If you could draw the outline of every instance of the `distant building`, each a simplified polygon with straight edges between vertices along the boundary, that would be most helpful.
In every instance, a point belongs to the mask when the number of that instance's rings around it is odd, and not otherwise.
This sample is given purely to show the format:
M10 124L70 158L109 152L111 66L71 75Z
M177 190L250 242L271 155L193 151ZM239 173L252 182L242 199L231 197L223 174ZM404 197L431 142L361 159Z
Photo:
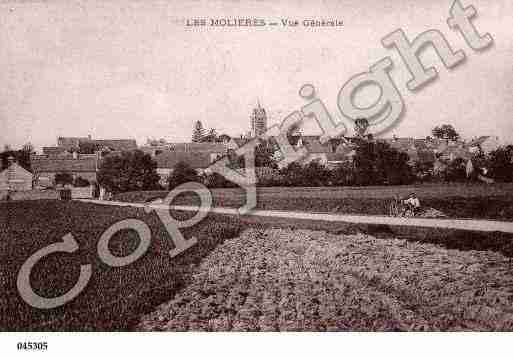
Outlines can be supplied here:
M0 174L0 191L23 191L32 189L32 181L33 177L32 173L28 171L19 165L15 162L13 157L9 157L9 166L4 170Z
M485 153L488 153L495 150L500 147L501 143L498 136L481 136L474 139L468 143L468 146L473 153L477 152L481 150Z
M353 145L340 138L335 138L330 140L323 144L320 140L320 136L316 135L306 135L298 134L300 135L290 136L290 144L297 149L303 147L307 150L307 156L300 161L304 164L314 161L317 161L322 164L332 168L351 161L355 153Z
M198 143L194 142L190 142L188 143L167 143L166 145L154 146L144 146L139 148L142 152L149 154L153 157L155 157L163 153L169 152L184 153L196 153L206 155L212 163L218 158L226 155L230 147L231 142L223 143L201 142Z
M180 162L186 163L195 170L198 174L202 174L210 165L212 163L211 156L208 152L195 152L175 151L165 150L154 157L154 159L157 164L157 172L160 176L160 184L164 186L167 184L168 177L172 172L175 166Z
M250 120L251 128L251 137L257 137L265 133L267 129L267 117L266 110L262 107L258 101L257 107L253 109Z
M90 182L96 182L96 175L99 163L99 156L96 154L77 154L76 152L70 155L53 156L45 155L33 155L31 158L31 165L33 172L35 185L45 187L51 187L55 185L55 175L59 173L68 173L72 175L73 179L80 177L89 181Z
M132 139L92 139L90 135L87 137L58 137L56 147L43 147L43 154L59 154L63 152L71 153L79 149L81 144L93 144L97 146L100 151L110 150L111 151L129 151L137 149L137 145L136 140Z
M43 147L42 149L43 155L53 156L57 156L68 155L72 153L71 150L69 150L64 147L55 146L52 146L48 147Z
M91 136L87 136L89 137L58 137L57 140L57 147L59 147L68 151L72 151L74 149L78 149L79 147L80 142L86 141L90 141L91 140Z

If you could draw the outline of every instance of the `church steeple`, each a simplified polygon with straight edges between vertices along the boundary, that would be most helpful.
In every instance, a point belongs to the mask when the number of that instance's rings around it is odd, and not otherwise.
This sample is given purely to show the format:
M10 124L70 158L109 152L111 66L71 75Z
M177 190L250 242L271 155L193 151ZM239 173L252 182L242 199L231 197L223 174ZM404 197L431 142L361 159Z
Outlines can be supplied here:
M267 115L265 109L261 105L259 100L257 97L257 107L253 109L250 122L251 128L251 137L255 137L259 136L265 132L267 128Z

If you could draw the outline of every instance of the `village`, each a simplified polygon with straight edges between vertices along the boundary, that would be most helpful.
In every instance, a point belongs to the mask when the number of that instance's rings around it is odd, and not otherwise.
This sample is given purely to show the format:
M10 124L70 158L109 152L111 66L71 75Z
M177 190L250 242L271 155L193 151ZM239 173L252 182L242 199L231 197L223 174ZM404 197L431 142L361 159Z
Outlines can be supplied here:
M266 110L258 103L251 113L249 124L251 129L245 134L234 137L224 134L218 135L213 131L206 133L199 121L194 124L198 131L195 138L190 142L169 142L165 140L149 140L140 146L134 139L95 139L90 136L84 137L57 137L55 146L44 146L41 153L30 153L30 167L24 166L16 161L15 156L9 156L7 166L0 174L0 193L10 192L11 198L46 198L49 189L54 189L60 185L72 188L72 198L90 198L104 196L104 191L99 190L97 174L106 158L120 155L124 152L139 151L150 156L156 164L156 171L160 177L158 182L163 188L167 188L168 179L178 163L185 163L192 167L199 175L207 173L209 168L216 160L228 156L241 146L264 133L268 122ZM408 155L408 165L420 170L416 174L419 180L428 175L433 178L440 177L449 164L458 160L468 176L479 168L481 182L493 182L492 178L486 177L487 169L477 167L476 159L499 148L501 144L499 136L481 136L465 142L457 137L429 136L425 138L393 137L376 140L386 143L392 148ZM293 148L306 148L308 154L301 162L305 164L313 162L332 170L351 163L355 155L355 149L347 146L347 141L334 139L322 144L318 135L302 135L300 130L288 137ZM268 177L279 177L280 168L269 164L261 166L257 164L257 173L264 174ZM279 147L270 148L271 158L280 158Z

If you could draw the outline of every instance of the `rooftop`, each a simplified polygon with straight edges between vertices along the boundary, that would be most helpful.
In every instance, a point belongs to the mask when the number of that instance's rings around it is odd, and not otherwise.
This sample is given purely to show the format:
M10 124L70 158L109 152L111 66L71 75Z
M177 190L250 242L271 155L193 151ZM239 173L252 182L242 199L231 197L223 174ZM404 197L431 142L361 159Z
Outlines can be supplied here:
M169 169L173 168L176 164L180 162L184 162L190 165L191 167L196 169L199 168L203 169L208 167L211 163L210 158L210 154L203 152L194 152L172 151L168 150L156 155L154 159L157 163L157 168L165 168Z

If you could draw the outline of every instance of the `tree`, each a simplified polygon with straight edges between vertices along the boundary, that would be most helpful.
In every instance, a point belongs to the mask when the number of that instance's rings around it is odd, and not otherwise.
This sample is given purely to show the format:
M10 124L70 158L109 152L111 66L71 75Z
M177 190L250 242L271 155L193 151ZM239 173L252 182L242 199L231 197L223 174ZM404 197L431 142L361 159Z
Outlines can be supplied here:
M153 161L150 155L146 154L139 150L123 152L119 155L113 155L105 157L100 166L97 177L98 183L109 191L115 193L131 191L158 189L160 177L156 171L157 163Z
M436 126L432 131L432 134L435 138L448 140L452 140L457 141L460 137L460 136L451 124L444 124L440 126Z
M491 152L488 157L489 175L495 180L503 182L513 182L513 145L509 145L507 146L502 146Z
M237 185L232 182L228 180L223 176L218 173L214 172L205 176L203 181L208 188L230 188L237 187Z
M378 185L387 184L391 185L406 184L413 182L414 178L412 168L408 165L409 157L406 153L398 151L385 142L379 141L367 141L363 139L357 142L356 152L353 160L355 181L359 185Z
M90 186L90 182L88 180L81 177L77 177L74 181L73 185L76 187L86 187Z
M201 122L199 120L195 122L193 129L192 138L192 142L202 142L202 141L205 136L205 131Z
M72 184L73 182L73 175L69 173L64 173L60 172L62 173L57 173L54 178L55 185L56 184L61 185Z
M421 182L428 181L432 180L434 175L433 171L434 165L434 161L430 161L426 162L416 161L413 167L413 171L417 179L421 181Z
M317 160L313 160L304 165L302 169L302 186L313 186L315 187L326 186L329 184L330 176L330 172L327 167L318 161Z
M230 141L231 139L232 138L228 135L226 134L222 134L218 136L218 142L226 143Z
M348 163L345 163L340 165L333 169L330 173L330 179L329 181L331 185L338 186L349 186L354 184L354 168L352 164Z
M174 167L172 172L168 179L168 189L171 190L180 185L184 183L191 182L201 182L200 178L197 173L190 165L185 162L178 162Z
M354 124L355 131L357 136L363 138L366 133L369 126L369 123L367 119L363 118L357 118L355 121L355 126Z
M255 148L255 167L263 167L278 168L277 162L274 158L275 148L271 141L262 140Z
M466 161L461 158L457 158L451 161L450 161L442 174L443 179L448 182L462 182L467 180L466 165Z
M293 162L280 170L280 174L283 178L283 184L286 186L301 186L302 182L303 182L302 177L302 167L298 162Z
M283 178L284 185L289 186L325 186L329 184L330 180L330 171L322 164L318 161L312 161L303 165L296 162L291 163L280 171L280 174Z

